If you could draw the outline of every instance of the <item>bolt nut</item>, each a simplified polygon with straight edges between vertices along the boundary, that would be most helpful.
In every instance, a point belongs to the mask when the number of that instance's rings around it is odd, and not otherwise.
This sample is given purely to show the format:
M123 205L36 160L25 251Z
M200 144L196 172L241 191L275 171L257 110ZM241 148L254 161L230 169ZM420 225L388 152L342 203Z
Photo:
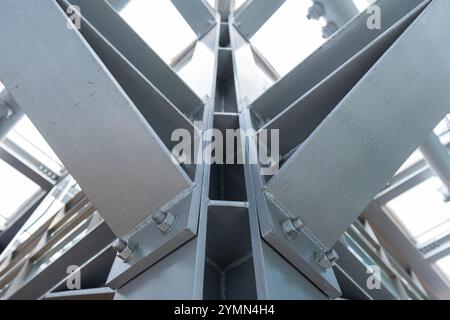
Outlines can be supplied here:
M292 218L285 221L282 225L283 230L287 235L290 239L294 239L299 235L301 230L303 229L304 225L303 221L298 217L296 218Z
M165 212L159 211L159 212L152 216L153 222L154 220L157 225L158 229L164 234L165 234L171 231L175 224L177 219L174 215L169 212Z
M339 259L337 252L333 249L332 250L326 251L322 251L318 253L315 254L315 258L318 264L324 269L328 269L334 266L336 261Z
M122 239L118 239L113 243L112 247L116 250L117 254L117 256L125 262L129 261L129 260L135 252L138 246L138 245L131 242L126 242L126 241Z

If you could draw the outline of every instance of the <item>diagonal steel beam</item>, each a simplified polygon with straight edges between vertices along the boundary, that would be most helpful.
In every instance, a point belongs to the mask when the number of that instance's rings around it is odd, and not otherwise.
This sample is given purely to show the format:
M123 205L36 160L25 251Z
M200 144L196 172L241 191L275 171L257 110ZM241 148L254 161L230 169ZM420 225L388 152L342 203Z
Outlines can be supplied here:
M182 169L171 161L169 153L155 133L79 33L67 25L68 19L55 1L38 2L2 0L0 39L2 43L0 50L0 74L3 82L18 103L44 136L117 236L125 235L177 195L184 190L191 187L191 182ZM16 37L11 37L10 30L14 30ZM35 56L30 60L31 51Z
M216 19L211 7L205 0L171 0L174 5L178 10L196 34L198 38L201 38L207 34L216 24Z
M426 6L429 0L381 0L377 2L383 13L383 21L381 29L368 30L367 23L370 13L364 12L347 25L326 42L308 58L303 61L290 72L257 98L250 106L250 110L254 118L254 122L259 128L294 103L362 50L388 30L400 20L408 15L417 14Z
M178 76L122 18L108 3L103 0L94 1L90 0L69 0L67 1L59 0L57 1L63 8L66 2L79 7L82 16L118 51L150 82L169 100L181 111L188 117L193 118L199 111L203 109L203 103L197 95ZM83 33L83 24L81 24L81 30Z
M382 245L394 254L399 257L412 268L421 281L430 292L439 299L450 299L450 288L436 271L429 263L420 252L412 243L402 231L392 220L386 213L378 201L373 201L364 211L364 217L369 221Z
M234 13L234 24L243 37L248 40L252 38L256 33L285 2L285 0L249 0L241 6L238 11Z
M450 84L449 64L450 47L444 45L446 37L450 35L448 20L443 12L450 10L449 1L436 0L432 2L355 87L339 104L280 170L267 184L266 189L282 208L303 220L306 233L327 249L331 248L348 227L359 215L412 152L422 143L433 129L450 110L450 93L447 88Z

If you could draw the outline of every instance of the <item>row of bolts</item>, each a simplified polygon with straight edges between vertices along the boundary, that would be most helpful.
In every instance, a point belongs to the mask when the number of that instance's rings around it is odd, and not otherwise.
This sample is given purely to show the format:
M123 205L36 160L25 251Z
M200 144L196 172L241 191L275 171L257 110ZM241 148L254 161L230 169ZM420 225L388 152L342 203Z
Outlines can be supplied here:
M119 238L112 245L117 252L117 256L125 262L128 262L136 251L138 246L136 243ZM158 213L152 216L152 220L156 223L159 230L164 234L170 232L176 222L176 217L169 212L158 211ZM298 218L291 218L285 221L282 225L283 230L289 239L293 240L299 235L304 226L303 220L297 217ZM334 266L336 261L338 260L338 256L335 250L331 249L332 250L318 252L315 254L315 258L318 264L324 269L328 269Z

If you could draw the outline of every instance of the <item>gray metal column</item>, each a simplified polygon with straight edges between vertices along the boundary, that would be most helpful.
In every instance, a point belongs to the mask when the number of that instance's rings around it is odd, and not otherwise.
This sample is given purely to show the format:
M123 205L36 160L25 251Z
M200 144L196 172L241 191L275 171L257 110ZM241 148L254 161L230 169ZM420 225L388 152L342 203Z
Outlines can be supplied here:
M450 195L450 156L448 151L446 147L442 144L437 136L434 133L429 136L424 144L419 149L430 166L443 183L446 189L447 195Z
M215 6L221 17L221 21L226 22L228 21L228 18L229 16L232 12L235 7L235 0L215 0Z

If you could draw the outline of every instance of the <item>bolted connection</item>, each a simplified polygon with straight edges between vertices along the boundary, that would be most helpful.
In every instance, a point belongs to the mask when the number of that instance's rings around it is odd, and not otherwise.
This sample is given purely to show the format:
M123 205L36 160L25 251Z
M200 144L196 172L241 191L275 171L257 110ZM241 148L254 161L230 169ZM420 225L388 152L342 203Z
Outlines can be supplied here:
M116 250L117 254L117 256L125 262L127 262L135 252L138 246L138 245L131 242L130 241L128 242L124 240L119 238L113 243L112 247Z
M157 224L157 228L164 234L170 232L170 230L174 227L177 218L172 214L169 212L158 211L160 212L158 212L152 216L152 220Z
M320 252L315 254L315 258L318 264L324 269L328 269L334 266L336 261L339 259L337 252L333 249L330 250L325 252L326 251L322 251Z
M282 225L283 230L291 240L295 238L299 235L301 230L303 229L304 225L303 221L298 217L296 218L291 218L285 221Z

